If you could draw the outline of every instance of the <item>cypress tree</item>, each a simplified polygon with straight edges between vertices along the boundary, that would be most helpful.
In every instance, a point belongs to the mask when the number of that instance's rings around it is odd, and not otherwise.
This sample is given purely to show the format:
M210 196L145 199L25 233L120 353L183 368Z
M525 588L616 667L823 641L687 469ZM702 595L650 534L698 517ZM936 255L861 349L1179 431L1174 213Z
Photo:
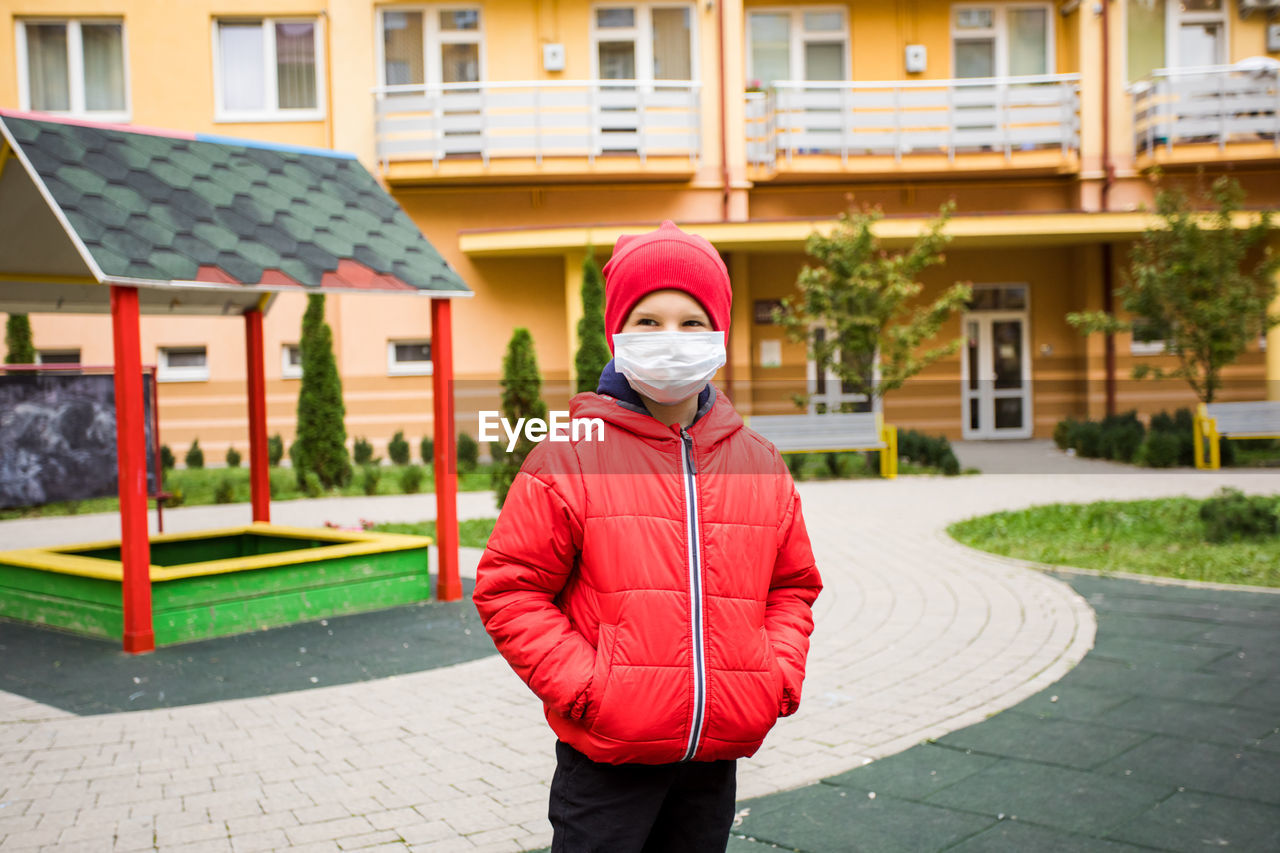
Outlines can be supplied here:
M547 406L540 396L541 379L530 332L524 328L516 328L504 356L502 386L502 404L503 414L510 424L517 424L520 418L548 418ZM505 452L505 445L496 453L492 479L496 494L498 507L501 508L518 471L536 443L526 438L523 429L512 453Z
M324 488L349 484L352 472L350 458L346 447L345 412L341 383L333 351L332 330L324 320L325 296L311 293L303 320L300 346L303 371L297 406L297 429L296 452L293 457L299 487L304 486L307 472L314 473Z
M36 355L33 343L33 338L28 315L24 314L9 314L6 325L6 342L7 352L5 360L5 364L33 364L36 360Z
M602 274L593 254L589 251L582 265L583 279L581 293L583 313L577 327L579 347L575 356L575 366L577 378L576 392L595 391L600 375L610 359L604 316L604 286Z

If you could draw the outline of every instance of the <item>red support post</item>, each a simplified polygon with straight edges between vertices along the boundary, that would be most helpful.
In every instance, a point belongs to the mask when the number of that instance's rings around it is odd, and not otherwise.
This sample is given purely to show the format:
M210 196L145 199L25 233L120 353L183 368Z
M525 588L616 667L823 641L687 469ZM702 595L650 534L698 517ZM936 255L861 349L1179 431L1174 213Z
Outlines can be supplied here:
M263 335L263 315L261 310L253 309L245 312L245 330L249 431L249 450L252 515L253 522L270 522L270 493L268 447L266 422L265 381Z
M456 452L450 299L432 299L431 304L434 428L434 453L433 458L437 507L436 544L438 558L437 601L454 601L463 598L459 573Z
M154 651L155 642L152 618L149 538L147 512L146 457L143 379L140 346L139 300L136 288L112 285L110 295L113 329L115 404L116 412L119 504L121 519L122 602L124 626L123 647L128 654Z

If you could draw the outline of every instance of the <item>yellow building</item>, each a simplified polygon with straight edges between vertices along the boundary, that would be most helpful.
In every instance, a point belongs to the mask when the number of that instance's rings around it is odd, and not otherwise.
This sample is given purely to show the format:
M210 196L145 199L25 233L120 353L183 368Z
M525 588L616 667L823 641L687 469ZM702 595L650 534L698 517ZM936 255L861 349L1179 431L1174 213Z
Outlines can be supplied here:
M1110 3L905 0L878 2L558 2L372 3L365 0L0 0L0 107L351 151L377 175L476 294L455 304L458 430L476 435L475 409L494 404L503 350L514 326L531 329L553 409L569 397L581 261L590 250L603 262L619 232L646 230L669 218L710 238L726 256L736 288L730 364L719 378L743 413L789 412L793 392L808 390L815 406L853 402L768 320L771 303L793 291L805 237L851 207L876 204L887 214L878 230L889 244L904 244L951 198L958 204L945 266L926 272L926 299L957 280L974 283L975 302L941 334L966 339L962 350L883 403L887 419L902 426L973 438L1045 436L1064 415L1106 410L1107 343L1082 337L1065 323L1066 312L1100 308L1123 279L1129 246L1150 220L1138 209L1153 200L1152 166L1178 185L1228 172L1241 181L1252 209L1280 204L1280 27L1250 0L1116 0ZM415 441L431 429L428 303L388 296L356 300L331 298L327 307L345 387L349 434L369 436L380 454L396 429ZM244 351L234 319L143 319L143 355L159 367L161 435L178 453L197 436L213 461L232 443L244 450ZM298 382L296 358L303 299L281 294L267 318L269 430L291 439ZM110 363L109 321L101 317L38 315L31 319L41 359ZM1158 346L1119 335L1112 344L1117 406L1148 412L1193 402L1183 386L1129 383L1133 363L1165 360ZM1260 346L1229 371L1228 398L1262 398L1269 359ZM1280 385L1280 339L1272 337L1270 376Z

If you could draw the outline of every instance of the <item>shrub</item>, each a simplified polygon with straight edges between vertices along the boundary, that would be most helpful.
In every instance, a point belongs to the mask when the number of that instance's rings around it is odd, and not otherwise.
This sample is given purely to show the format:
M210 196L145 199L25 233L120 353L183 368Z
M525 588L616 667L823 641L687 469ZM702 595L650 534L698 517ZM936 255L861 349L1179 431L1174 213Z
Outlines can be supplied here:
M1073 417L1067 417L1056 424L1053 434L1053 440L1055 444L1059 449L1064 451L1075 446L1076 431L1079 426L1079 422Z
M242 457L241 455L233 446L228 448L225 459L227 466L231 468L237 468L241 465Z
M162 444L160 448L160 464L163 471L173 470L176 466L176 459L172 451L167 444Z
M601 271L592 251L588 251L582 265L583 279L581 289L582 314L577 327L578 349L575 355L576 388L577 392L595 391L602 372L611 357L606 334L604 312L604 285Z
M387 448L388 456L393 464L400 465L407 465L410 460L410 447L404 436L403 431L397 431L390 441Z
M234 502L234 487L230 477L225 477L219 480L214 492L214 502L217 504L227 504Z
M1247 496L1235 488L1224 487L1201 505L1199 514L1205 525L1205 536L1208 541L1218 543L1274 536L1280 529L1280 523L1274 498L1259 496Z
M432 436L424 436L421 440L419 448L421 461L425 465L432 465L434 454L434 442Z
M475 470L478 465L479 457L479 443L467 433L463 432L458 435L456 452L459 472L463 473Z
M362 487L365 495L376 495L379 482L381 475L381 471L377 465L370 464L362 465Z
M898 443L898 452L900 457L916 464L937 469L946 475L952 476L960 474L960 465L946 436L929 436L915 430L904 430L899 432Z
M284 446L282 437L278 433L272 435L268 440L268 460L270 468L279 466L284 454Z
M33 364L36 360L36 352L34 346L31 325L27 314L9 314L6 323L6 344L7 352L5 360L5 364Z
M269 477L269 491L272 498L278 498L290 492L291 488L292 477L289 473L272 471Z
M174 486L168 490L169 496L165 501L165 507L176 507L185 504L185 492L180 486Z
M1176 434L1169 432L1152 430L1145 438L1136 455L1135 461L1141 465L1154 468L1166 468L1178 466L1181 450L1181 442Z
M341 381L333 351L332 330L324 319L324 295L310 294L302 323L301 354L303 374L297 402L297 451L291 455L300 485L305 485L306 472L316 473L325 488L350 482L352 467L346 445L345 408Z
M522 418L547 419L547 406L541 398L541 378L532 337L527 328L517 328L513 332L503 359L502 396L502 414L511 423L517 423ZM518 471L535 444L522 433L512 452L502 454L491 475L491 480L495 490L497 505L501 508Z
M420 491L424 478L424 469L420 466L414 465L410 465L402 469L399 480L401 491L406 494L415 494Z
M1101 422L1087 421L1080 424L1075 432L1076 438L1075 446L1078 454L1086 458L1099 458L1102 454L1102 441L1103 431Z
M804 464L807 454L799 453L784 453L783 458L794 480L799 481L805 479L804 474Z
M1107 416L1101 423L1101 433L1099 450L1102 457L1122 462L1132 462L1145 436L1145 428L1137 416L1136 410L1121 415Z
M302 484L303 490L307 496L313 498L320 497L324 492L324 487L318 475L312 471L306 471L302 477Z
M374 450L372 445L365 437L355 437L353 444L353 460L356 465L364 466L372 462Z
M187 468L192 469L202 469L204 466L204 454L198 444L198 438L193 440L193 443L185 455L185 463Z

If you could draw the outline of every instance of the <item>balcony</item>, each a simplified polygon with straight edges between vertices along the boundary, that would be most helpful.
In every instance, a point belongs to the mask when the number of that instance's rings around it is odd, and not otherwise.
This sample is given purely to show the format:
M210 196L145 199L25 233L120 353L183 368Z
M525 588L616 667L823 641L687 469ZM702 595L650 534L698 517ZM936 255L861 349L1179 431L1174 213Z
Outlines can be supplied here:
M375 89L376 149L382 172L390 182L458 178L562 177L576 175L605 175L646 179L691 178L699 161L701 128L699 83L691 81L534 81L385 86Z
M1063 74L1014 77L918 81L777 82L770 93L746 93L747 157L756 180L820 174L966 172L1022 170L1064 172L1076 169L1080 142L1079 74Z
M1130 87L1134 114L1135 148L1139 166L1185 163L1191 164L1222 159L1236 161L1280 158L1280 63L1262 57L1227 66L1212 66L1178 69L1160 69Z

